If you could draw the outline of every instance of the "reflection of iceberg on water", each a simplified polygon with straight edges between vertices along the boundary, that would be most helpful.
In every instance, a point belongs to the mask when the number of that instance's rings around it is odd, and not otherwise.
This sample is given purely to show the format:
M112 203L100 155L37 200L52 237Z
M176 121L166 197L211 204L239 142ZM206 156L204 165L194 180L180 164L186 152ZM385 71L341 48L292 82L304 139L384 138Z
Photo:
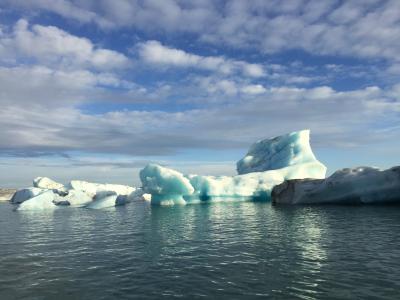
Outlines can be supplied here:
M216 176L184 175L177 171L154 164L150 164L140 171L140 176L144 192L152 195L152 204L168 205L177 204L196 203L215 200L228 201L234 198L243 200L270 201L271 191L274 186L288 179L294 179L313 178L318 179L325 178L326 167L316 159L311 149L309 141L309 130L305 130L259 141L252 145L246 156L237 163L238 176Z

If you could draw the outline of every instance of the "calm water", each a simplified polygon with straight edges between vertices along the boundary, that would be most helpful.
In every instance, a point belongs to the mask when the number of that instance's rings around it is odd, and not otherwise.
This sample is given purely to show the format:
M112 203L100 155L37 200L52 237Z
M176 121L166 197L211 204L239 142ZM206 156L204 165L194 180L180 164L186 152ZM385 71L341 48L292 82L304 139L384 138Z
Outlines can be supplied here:
M202 297L236 299L243 298L308 299L400 299L400 207L388 206L343 207L333 206L311 207L274 207L266 203L219 203L168 208L152 207L144 203L132 203L128 206L105 210L63 209L53 212L12 212L10 204L0 204L0 299L139 299L198 298Z

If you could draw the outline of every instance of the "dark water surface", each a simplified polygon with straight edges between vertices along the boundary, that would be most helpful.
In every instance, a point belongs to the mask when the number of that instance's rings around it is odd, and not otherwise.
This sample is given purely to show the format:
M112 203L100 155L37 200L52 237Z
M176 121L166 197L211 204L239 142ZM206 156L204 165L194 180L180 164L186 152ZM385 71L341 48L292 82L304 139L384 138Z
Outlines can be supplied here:
M145 203L137 202L124 207L106 210L60 209L53 212L13 212L10 204L0 204L0 299L150 299L189 298L242 299L261 298L286 299L400 299L400 206L376 206L350 207L330 206L308 207L274 207L267 203L219 203L170 207L152 207Z

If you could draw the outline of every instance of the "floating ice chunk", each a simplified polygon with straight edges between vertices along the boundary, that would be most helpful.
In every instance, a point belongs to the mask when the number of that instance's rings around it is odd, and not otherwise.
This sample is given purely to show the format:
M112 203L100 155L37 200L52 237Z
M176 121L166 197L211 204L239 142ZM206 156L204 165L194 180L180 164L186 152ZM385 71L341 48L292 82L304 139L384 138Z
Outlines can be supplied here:
M237 168L238 174L244 174L248 173L279 169L289 166L312 162L318 162L313 153L309 142L310 132L309 130L303 130L301 131L295 132L269 139L260 140L252 145L245 157L237 162Z
M46 191L48 191L40 188L32 187L31 188L27 188L21 189L15 192L15 193L11 199L11 202L17 204L19 204L42 193Z
M96 192L105 191L110 191L114 192L119 195L128 195L135 191L135 188L130 186L114 184L104 184L92 183L84 181L76 180L72 180L69 185L70 188L75 190L79 190L84 192L88 194L89 196L93 197L98 193Z
M328 178L319 180L308 179L287 181L273 188L272 197L273 203L278 204L322 204L326 203L343 204L380 203L395 202L400 203L400 167L396 167L383 171L376 168L368 167L360 167L352 169L348 168L337 171Z
M50 189L57 193L61 195L65 195L68 193L66 188L63 184L56 182L51 179L47 177L38 177L33 180L33 186L38 188L45 189Z
M118 195L114 192L110 191L108 192L101 192L97 195L96 195L95 199L86 206L86 208L93 209L101 209L105 208L114 207L117 205L117 201ZM121 203L118 204L121 205Z
M152 194L152 203L155 204L165 205L178 204L184 204L187 202L183 199L183 195L190 195L195 191L189 179L177 171L154 164L148 164L145 168L140 171L140 178L142 182L144 192Z
M55 198L55 194L52 190L48 190L36 196L25 201L19 205L18 210L38 210L55 209L57 206L52 202Z

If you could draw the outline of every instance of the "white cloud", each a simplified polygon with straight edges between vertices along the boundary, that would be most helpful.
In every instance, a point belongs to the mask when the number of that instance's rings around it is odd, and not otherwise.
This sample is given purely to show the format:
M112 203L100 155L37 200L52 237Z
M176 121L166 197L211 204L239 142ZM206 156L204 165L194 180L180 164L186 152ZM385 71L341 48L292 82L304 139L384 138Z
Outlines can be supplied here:
M3 153L8 151L13 153L43 151L58 152L75 150L79 151L113 153L136 155L168 155L187 149L231 149L237 147L244 147L253 141L258 139L304 128L312 128L314 141L325 146L352 146L367 144L379 145L379 141L388 140L388 136L382 135L382 129L397 124L400 111L399 88L395 86L386 90L373 87L345 92L340 92L328 87L319 87L310 89L285 87L267 89L261 94L223 105L215 105L200 109L193 109L181 112L143 111L116 111L103 114L89 115L75 108L52 106L47 104L31 106L12 104L4 106L0 113L0 149ZM399 139L400 131L393 131L390 140ZM222 88L232 89L229 82L221 82ZM251 91L262 91L261 87L251 87ZM381 124L371 129L372 124Z
M27 107L37 106L56 107L70 107L84 103L91 102L96 102L113 101L114 103L123 102L152 102L157 101L168 91L162 84L159 88L151 89L145 89L141 86L130 81L121 79L114 74L105 72L93 72L85 69L61 70L39 65L23 65L14 67L0 67L0 103L3 107L15 105L19 105Z
M13 56L18 55L23 57L32 58L41 63L47 64L60 65L68 67L73 66L83 66L92 67L98 69L105 69L124 68L129 64L129 60L125 55L113 50L98 48L88 39L72 35L54 26L50 26L34 25L30 27L26 20L22 19L17 22L12 31L9 35L3 34L0 37L0 51L9 56Z
M244 93L255 95L261 94L266 92L266 90L263 86L259 84L254 84L256 85L247 85L242 88L241 91Z
M314 54L339 55L369 58L383 58L394 61L399 61L400 44L396 41L400 40L400 2L396 0L357 0L349 1L327 0L303 0L293 1L289 0L253 1L229 0L222 5L217 1L208 0L191 2L176 0L154 1L103 1L87 0L83 1L17 0L10 0L6 2L8 6L24 9L50 11L81 22L93 22L104 28L131 26L150 33L157 32L165 32L169 34L190 33L197 35L201 39L221 46L228 45L235 47L256 49L268 53L275 53L283 50L301 49Z
M168 47L163 45L157 41L147 41L138 45L139 53L140 58L149 63L168 66L181 67L193 67L193 68L209 70L220 72L224 74L230 74L234 72L241 72L243 75L251 77L259 77L266 76L262 65L249 63L242 61L228 59L220 56L202 56L186 52L182 50Z

